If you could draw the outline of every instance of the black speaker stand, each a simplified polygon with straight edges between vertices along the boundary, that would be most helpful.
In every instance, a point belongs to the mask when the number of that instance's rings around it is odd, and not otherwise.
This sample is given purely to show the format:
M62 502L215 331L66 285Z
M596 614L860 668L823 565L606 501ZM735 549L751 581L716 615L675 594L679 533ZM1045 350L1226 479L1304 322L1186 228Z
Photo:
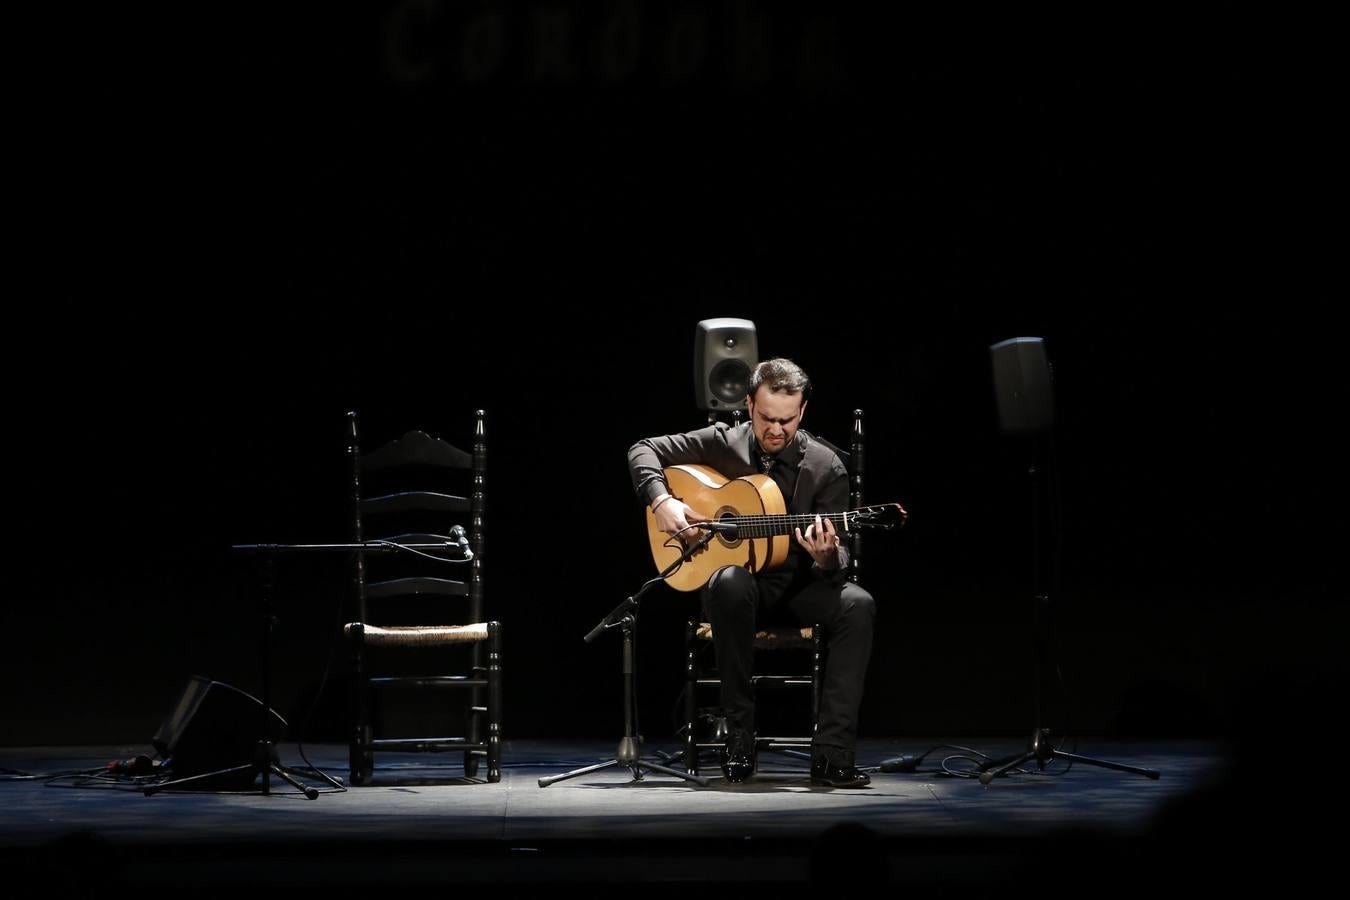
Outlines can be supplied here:
M992 762L982 767L979 777L981 784L988 785L996 778L1018 767L1034 757L1040 769L1055 758L1144 776L1156 780L1161 777L1158 771L1069 753L1055 749L1050 738L1050 729L1042 727L1043 717L1042 703L1044 674L1048 665L1048 636L1051 604L1049 594L1041 588L1043 576L1042 523L1042 494L1040 454L1043 438L1042 434L1032 434L1030 441L1030 461L1027 469L1031 493L1030 501L1034 606L1033 639L1034 643L1033 704L1034 723L1027 751Z

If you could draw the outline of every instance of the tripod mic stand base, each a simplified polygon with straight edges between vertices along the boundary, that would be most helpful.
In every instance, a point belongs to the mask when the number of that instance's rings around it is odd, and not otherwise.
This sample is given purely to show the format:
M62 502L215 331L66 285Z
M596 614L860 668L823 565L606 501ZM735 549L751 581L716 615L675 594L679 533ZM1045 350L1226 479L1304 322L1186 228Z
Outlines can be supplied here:
M654 763L645 761L640 758L640 738L625 736L620 742L615 759L558 775L545 777L538 779L538 786L542 788L567 779L613 767L628 767L633 775L632 781L642 781L644 772L649 771L667 775L696 783L702 787L707 787L710 783L707 777L692 774Z
M621 766L629 768L633 774L632 782L642 781L644 771L651 771L694 782L703 788L710 784L708 777L693 775L660 765L639 760L630 762L626 762L615 759L562 774L538 779L538 787L543 788L560 781L608 768Z
M1049 739L1049 729L1039 729L1033 734L1028 751L1018 755L998 761L979 774L980 783L987 786L997 777L1017 768L1030 759L1036 758L1039 768L1043 769L1048 762L1055 759L1060 759L1143 776L1157 781L1162 774L1156 770L1103 760L1066 752L1055 749Z
M268 796L271 792L270 778L274 776L288 783L310 800L316 799L319 794L318 790L302 783L291 774L293 770L281 765L275 745L265 740L255 744L254 759L250 763L176 779L144 787L143 794L147 797L164 790L169 790L189 785L205 785L228 776L236 776L240 782L253 785L260 774L263 780L260 793ZM339 782L322 772L315 770L306 770L311 774L321 777L334 787L345 790ZM246 772L249 776L245 782L244 776Z

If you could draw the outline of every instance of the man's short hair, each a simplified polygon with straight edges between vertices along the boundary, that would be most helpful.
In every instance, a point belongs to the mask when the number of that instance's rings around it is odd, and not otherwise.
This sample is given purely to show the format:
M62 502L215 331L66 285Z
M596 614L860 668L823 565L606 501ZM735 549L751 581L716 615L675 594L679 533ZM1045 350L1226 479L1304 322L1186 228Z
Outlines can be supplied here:
M811 388L810 379L800 367L790 360L783 358L776 358L761 362L755 367L750 380L748 394L753 398L761 385L767 385L771 392L785 394L802 394L803 403L808 398Z

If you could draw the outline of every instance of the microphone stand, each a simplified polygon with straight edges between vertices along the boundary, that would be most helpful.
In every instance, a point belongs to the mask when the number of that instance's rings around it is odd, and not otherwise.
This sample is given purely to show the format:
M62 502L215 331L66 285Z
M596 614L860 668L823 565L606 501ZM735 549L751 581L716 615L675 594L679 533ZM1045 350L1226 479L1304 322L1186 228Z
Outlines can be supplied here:
M656 584L663 581L686 561L709 544L718 534L718 529L705 526L705 534L697 541L687 546L682 555L655 578L648 581L634 594L626 598L582 639L588 644L601 634L617 627L623 630L622 661L624 716L625 730L614 759L561 774L537 779L540 788L571 778L616 766L628 767L632 774L632 781L643 781L644 771L652 771L695 782L704 788L710 783L707 777L691 774L641 759L641 737L634 735L634 721L636 716L634 635L638 614L640 597ZM694 523L697 527L706 523Z
M300 771L320 777L333 787L345 791L342 782L317 769L296 770L281 765L273 736L270 682L271 632L277 620L272 611L271 598L276 555L280 553L322 551L381 551L390 552L402 549L424 551L453 549L463 554L464 562L473 559L462 526L454 526L451 539L441 543L409 544L395 544L388 542L362 542L342 544L253 544L231 545L235 551L265 554L261 610L263 628L261 636L262 694L262 725L252 759L249 763L146 786L143 790L144 796L151 796L160 791L203 782L229 775L242 775L250 770L253 776L248 783L256 781L258 775L262 776L261 793L266 796L271 794L271 777L275 775L297 789L309 800L316 799L320 791L301 782L291 773Z

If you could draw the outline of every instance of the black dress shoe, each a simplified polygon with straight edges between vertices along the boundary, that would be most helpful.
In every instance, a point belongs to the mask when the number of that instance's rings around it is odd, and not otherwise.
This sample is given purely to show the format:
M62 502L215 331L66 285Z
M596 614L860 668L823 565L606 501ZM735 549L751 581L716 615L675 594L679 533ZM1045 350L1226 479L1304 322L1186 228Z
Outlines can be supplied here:
M810 779L812 784L829 786L836 788L861 788L870 784L870 777L865 773L860 771L850 762L845 763L835 762L824 756L818 756L812 760Z
M753 773L755 766L754 754L755 746L753 733L742 729L733 729L727 742L720 752L721 767L726 780L731 783L740 783Z

